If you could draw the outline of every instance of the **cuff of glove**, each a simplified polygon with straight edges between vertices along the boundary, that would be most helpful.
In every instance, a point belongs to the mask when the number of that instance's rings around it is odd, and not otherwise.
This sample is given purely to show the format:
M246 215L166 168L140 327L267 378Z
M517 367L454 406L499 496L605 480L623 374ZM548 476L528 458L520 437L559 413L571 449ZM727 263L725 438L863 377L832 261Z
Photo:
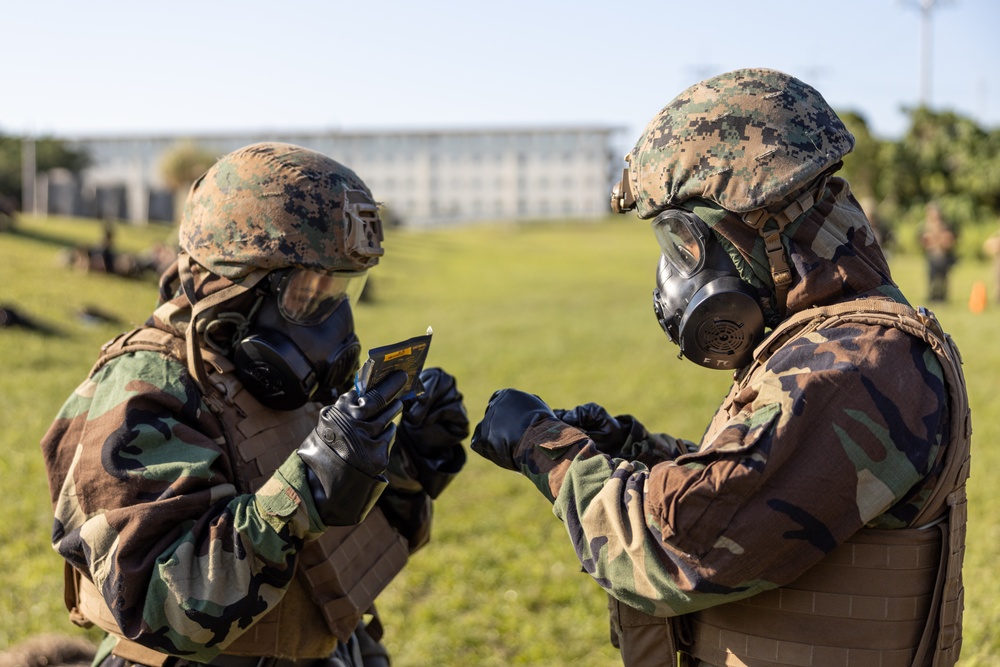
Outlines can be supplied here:
M335 490L336 496L332 495L311 468L307 469L307 475L311 491L320 516L326 526L349 526L361 523L370 511L387 485L388 479L384 476L373 478L348 466L343 466L333 475L328 475L324 482L330 483L330 488Z
M326 526L345 526L359 524L367 515L388 483L385 475L372 476L350 465L336 452L325 445L317 438L309 437L300 448L298 454L305 464L308 484L317 510L321 519Z

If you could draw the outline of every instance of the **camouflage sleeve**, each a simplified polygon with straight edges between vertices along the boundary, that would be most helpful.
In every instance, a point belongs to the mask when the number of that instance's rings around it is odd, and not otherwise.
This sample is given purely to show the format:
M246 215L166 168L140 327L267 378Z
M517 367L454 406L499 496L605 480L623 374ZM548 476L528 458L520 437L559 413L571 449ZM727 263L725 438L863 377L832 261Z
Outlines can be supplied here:
M947 414L941 368L926 344L895 330L844 326L807 335L782 348L745 388L734 388L709 427L698 451L648 466L637 461L601 455L582 431L549 419L532 425L514 451L523 471L554 504L554 512L564 523L582 566L613 596L634 607L659 616L679 615L748 596L792 581L864 525L893 529L907 524L932 482Z
M151 648L201 661L210 660L280 599L293 576L296 554L304 541L317 536L323 527L312 501L302 462L293 453L258 493L237 495L221 429L180 364L156 353L140 352L116 358L82 384L66 403L42 445L58 472L52 482L55 499L54 547L63 557L94 580L126 636Z

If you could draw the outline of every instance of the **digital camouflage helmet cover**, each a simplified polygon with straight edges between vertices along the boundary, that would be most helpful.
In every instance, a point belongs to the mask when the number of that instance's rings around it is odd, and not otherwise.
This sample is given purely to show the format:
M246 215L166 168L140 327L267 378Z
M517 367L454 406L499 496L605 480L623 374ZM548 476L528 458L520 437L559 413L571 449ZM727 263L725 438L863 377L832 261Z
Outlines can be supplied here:
M619 212L634 207L641 218L650 218L665 208L695 197L711 201L730 211L743 213L770 206L803 189L853 149L855 139L816 89L789 75L769 69L741 69L705 80L683 91L652 119L626 160L630 165L613 197L612 207Z
M286 143L258 143L237 150L219 159L191 188L179 230L180 245L193 259L213 273L238 283L253 273L296 267L325 272L367 270L376 264L383 253L383 233L377 207L367 186L351 169L315 151Z

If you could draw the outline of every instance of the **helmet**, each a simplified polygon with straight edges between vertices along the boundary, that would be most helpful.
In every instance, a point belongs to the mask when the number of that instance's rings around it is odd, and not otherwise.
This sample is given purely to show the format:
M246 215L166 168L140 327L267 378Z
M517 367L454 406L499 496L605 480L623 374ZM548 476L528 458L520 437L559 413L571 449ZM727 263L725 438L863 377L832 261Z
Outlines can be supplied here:
M648 124L632 151L625 158L629 165L612 192L611 209L620 213L635 208L640 218L652 218L664 211L697 202L732 212L761 237L775 293L766 296L773 319L784 316L792 274L782 236L784 229L823 198L827 179L840 166L842 157L854 148L854 138L817 90L792 76L770 69L741 69L714 77L692 86L675 98ZM716 241L735 251L727 235L739 231L712 228Z
M640 218L651 218L665 208L695 197L712 201L727 210L742 213L768 207L807 187L854 148L854 138L817 90L790 75L767 69L741 69L711 78L686 89L653 118L626 159L630 164L612 197L612 207L619 212L635 207Z
M213 273L238 283L251 274L295 267L322 272L359 272L373 267L383 253L381 220L369 189L352 170L330 158L305 148L283 143L258 143L237 150L219 159L191 188L179 228L179 244L193 259Z
M200 386L206 386L197 340L213 345L208 334L219 321L213 309L240 295L251 293L257 295L248 317L228 311L226 323L240 321L231 343L215 348L232 356L237 374L245 387L264 405L279 410L294 410L309 400L330 401L344 389L358 367L361 346L355 334L351 306L359 296L368 272L383 254L381 222L369 189L353 171L328 157L301 147L280 143L259 143L242 148L221 158L192 186L179 229L179 280L193 308L187 333L189 367ZM229 285L201 300L193 285L192 261Z

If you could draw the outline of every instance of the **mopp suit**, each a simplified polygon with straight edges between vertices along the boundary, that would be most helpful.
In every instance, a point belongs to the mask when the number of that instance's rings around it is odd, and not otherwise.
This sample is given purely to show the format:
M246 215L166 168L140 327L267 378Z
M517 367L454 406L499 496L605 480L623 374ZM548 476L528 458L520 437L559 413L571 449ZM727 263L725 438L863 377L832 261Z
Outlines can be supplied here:
M629 165L613 195L612 207L650 220L661 249L653 304L661 325L686 358L705 366L733 370L734 384L698 443L649 432L630 415L613 417L595 403L554 411L541 398L508 388L495 393L472 438L473 449L499 465L525 474L554 505L584 568L609 594L613 639L628 665L673 665L679 660L714 665L882 666L951 665L961 646L962 565L971 424L958 350L929 311L912 308L894 282L867 218L844 180L834 175L855 140L815 89L781 72L748 68L708 79L681 93L654 118L626 159Z
M454 378L437 368L423 371L424 394L402 401L399 395L407 378L392 375L360 397L352 385L361 350L350 313L368 272L383 256L381 223L370 191L350 168L298 146L268 143L250 146L223 157L193 186L180 229L181 254L161 281L160 304L145 325L108 342L92 371L65 404L43 441L55 516L52 545L67 562L67 602L73 621L109 632L96 661L108 667L132 663L154 666L204 663L230 667L306 664L387 665L372 601L429 536L432 501L462 467L468 422Z

